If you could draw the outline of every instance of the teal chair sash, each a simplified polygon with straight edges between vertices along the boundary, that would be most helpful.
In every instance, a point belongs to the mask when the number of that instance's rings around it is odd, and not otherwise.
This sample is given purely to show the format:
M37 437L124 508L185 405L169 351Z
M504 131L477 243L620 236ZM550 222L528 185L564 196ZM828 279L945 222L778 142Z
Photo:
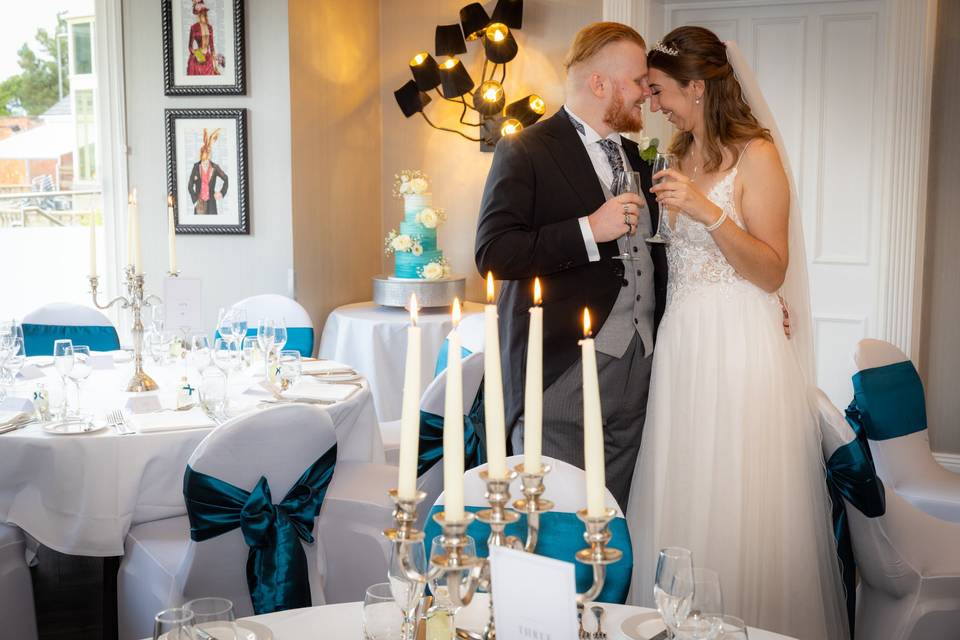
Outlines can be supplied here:
M889 365L862 370L853 376L854 399L851 407L858 416L858 420L870 440L885 440L899 437L927 429L927 421L922 382L911 361L905 361Z
M593 582L592 567L575 561L576 552L587 546L583 538L585 526L574 513L550 511L540 515L541 526L536 551L538 555L575 563L576 587L578 592L585 592ZM610 527L612 535L610 546L623 551L623 559L608 566L604 587L596 600L611 603L625 603L629 589L633 564L631 541L626 521L622 516L611 520ZM469 526L467 532L475 541L478 556L486 558L489 552L487 544L490 529L487 524L475 520ZM434 538L441 533L440 527L433 518L434 514L443 510L443 505L433 505L424 527L427 549ZM506 526L505 533L524 539L526 535L527 521L524 513L518 522ZM487 507L467 506L466 510L475 513Z
M418 464L418 477L423 475L443 457L443 416L421 411L420 420ZM480 439L479 431L484 428L484 403L482 383L468 414L464 416L463 430L464 434L464 469L469 470L486 462L485 449Z
M191 529L191 539L198 542L213 538L240 527L245 541L250 548L246 568L247 582L254 610L258 614L311 606L307 559L300 541L313 542L312 530L334 472L338 447L334 445L305 471L279 504L273 504L270 489L265 477L261 477L254 489L249 492L213 477L196 471L188 466L185 473L183 490Z
M442 344L439 351L435 367L434 377L440 375L447 367L449 348L449 339L445 339ZM466 348L461 346L461 358L465 358L473 353L472 351Z
M52 355L55 341L61 339L71 339L75 345L85 345L94 351L110 351L120 349L120 343L116 329L112 326L87 326L53 325L25 323L22 325L25 351L26 356Z
M856 433L856 438L849 443L836 449L826 463L826 481L832 504L832 517L833 529L846 599L850 636L854 638L854 630L856 614L856 566L846 509L847 502L868 517L879 517L885 513L885 496L884 487L876 472L865 433L856 414L854 402L846 413L848 422Z
M310 327L289 327L287 330L287 341L284 346L284 350L296 350L305 358L311 357L313 352L314 338L314 330ZM247 328L246 337L253 337L257 336L258 332L257 328ZM215 333L215 339L222 337L218 329Z

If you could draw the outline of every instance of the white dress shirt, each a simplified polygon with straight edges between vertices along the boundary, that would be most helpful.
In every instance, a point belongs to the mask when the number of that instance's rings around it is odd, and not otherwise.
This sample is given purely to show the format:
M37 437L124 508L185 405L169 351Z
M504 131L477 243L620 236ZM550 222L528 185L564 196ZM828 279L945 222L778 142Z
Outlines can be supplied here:
M610 192L613 179L613 170L600 144L602 137L588 124L571 110L567 105L562 106L573 120L583 125L584 133L577 132L586 150L598 178ZM589 223L588 216L584 216L578 219L583 237L589 261L594 262L600 260L599 250ZM620 152L625 167L629 170L631 166L623 150L621 135L617 132L613 132L605 138L615 142Z

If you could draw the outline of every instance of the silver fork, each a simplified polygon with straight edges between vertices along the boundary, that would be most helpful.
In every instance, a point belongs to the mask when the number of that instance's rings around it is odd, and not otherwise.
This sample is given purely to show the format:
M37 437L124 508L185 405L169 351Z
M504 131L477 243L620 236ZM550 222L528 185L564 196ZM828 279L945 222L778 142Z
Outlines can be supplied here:
M602 621L605 610L600 606L592 606L591 610L596 619L597 625L597 629L593 634L593 640L606 640L607 636L605 632L602 629Z
M590 632L586 631L583 626L583 621L584 605L578 603L577 608L578 632L578 636L579 640L590 640L591 636Z
M126 419L122 410L118 410L112 411L110 415L110 420L111 424L116 430L119 435L133 435L134 431L130 429L126 422Z

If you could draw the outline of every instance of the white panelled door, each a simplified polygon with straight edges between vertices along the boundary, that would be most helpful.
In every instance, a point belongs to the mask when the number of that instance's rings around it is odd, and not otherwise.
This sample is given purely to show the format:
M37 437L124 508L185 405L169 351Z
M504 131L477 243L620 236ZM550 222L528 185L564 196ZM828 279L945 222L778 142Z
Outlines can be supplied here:
M885 70L881 62L885 16L883 0L857 0L846 2L771 2L662 3L663 34L680 25L700 25L715 31L722 40L736 40L756 72L765 95L783 133L802 206L811 284L818 383L838 406L844 407L851 399L852 354L858 340L876 331L878 311L878 283L882 271L878 255L882 224L880 164L883 135Z

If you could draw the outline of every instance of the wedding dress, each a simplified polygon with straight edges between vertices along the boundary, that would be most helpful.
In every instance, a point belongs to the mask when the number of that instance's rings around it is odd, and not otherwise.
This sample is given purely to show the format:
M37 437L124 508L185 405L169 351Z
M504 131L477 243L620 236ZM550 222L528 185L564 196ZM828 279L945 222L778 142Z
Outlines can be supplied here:
M743 618L748 624L805 640L849 638L839 567L833 538L817 422L810 403L808 295L798 208L791 212L791 266L787 284L797 285L786 294L799 335L795 342L784 337L781 309L776 294L769 294L740 276L725 258L703 225L681 213L660 232L668 238L669 277L666 310L657 334L646 421L627 512L634 549L634 570L630 599L635 604L654 607L653 592L658 551L670 545L691 549L694 565L719 572L725 612ZM720 175L707 196L743 229L744 225L735 203L738 165Z

